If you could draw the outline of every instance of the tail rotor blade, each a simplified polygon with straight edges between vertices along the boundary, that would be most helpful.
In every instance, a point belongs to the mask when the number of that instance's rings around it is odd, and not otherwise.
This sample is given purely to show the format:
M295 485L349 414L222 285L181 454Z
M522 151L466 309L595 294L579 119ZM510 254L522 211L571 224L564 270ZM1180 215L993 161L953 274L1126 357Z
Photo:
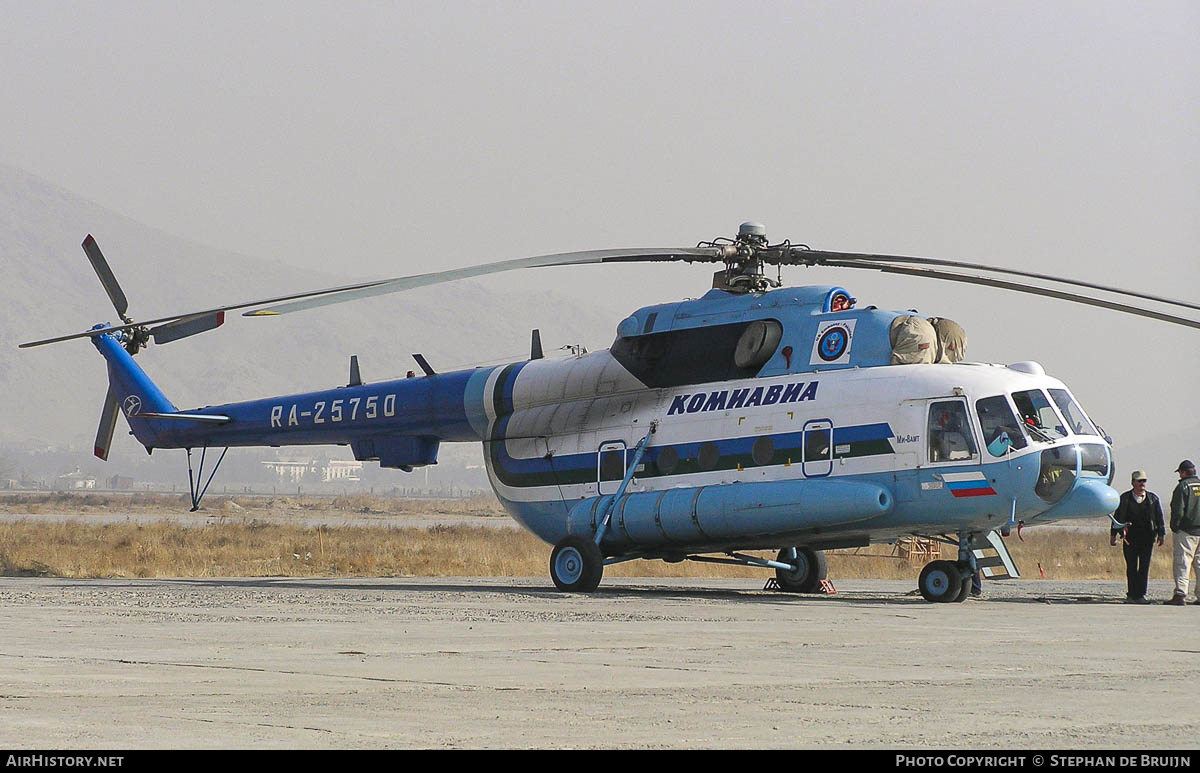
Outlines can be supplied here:
M110 385L107 393L102 411L95 441L94 455L102 460L107 460L109 453L119 410L117 399Z
M126 314L128 307L127 299L93 236L89 233L83 242L82 246L98 277L121 319L128 321Z
M217 312L210 314L190 317L151 328L149 332L153 336L155 343L160 345L214 329L224 324L225 312Z

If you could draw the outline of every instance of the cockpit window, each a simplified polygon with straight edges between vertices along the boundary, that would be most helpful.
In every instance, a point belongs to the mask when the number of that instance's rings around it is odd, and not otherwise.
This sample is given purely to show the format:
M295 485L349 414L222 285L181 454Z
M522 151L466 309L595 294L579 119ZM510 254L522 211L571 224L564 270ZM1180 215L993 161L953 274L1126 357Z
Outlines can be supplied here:
M929 449L929 459L931 463L968 460L976 457L976 448L969 422L965 403L959 400L933 402L930 406L928 427Z
M999 395L978 400L976 405L985 444L990 454L997 457L1003 457L1010 449L1019 450L1026 446L1027 442L1016 418L1005 396Z
M1027 390L1013 394L1013 399L1026 430L1035 441L1049 442L1066 437L1068 433L1061 420L1041 390Z
M1049 392L1054 402L1058 407L1073 433L1079 435L1100 435L1095 427L1088 419L1078 404L1065 389L1050 389Z

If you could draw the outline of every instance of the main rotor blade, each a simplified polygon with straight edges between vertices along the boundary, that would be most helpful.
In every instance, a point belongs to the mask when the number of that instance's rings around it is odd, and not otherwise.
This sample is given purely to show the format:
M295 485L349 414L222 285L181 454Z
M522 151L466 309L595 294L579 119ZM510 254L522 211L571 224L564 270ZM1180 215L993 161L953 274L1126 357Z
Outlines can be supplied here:
M101 415L94 446L94 453L96 457L106 461L110 450L119 408L116 395L110 385L107 392Z
M243 312L243 316L260 316L275 315L367 298L445 282L526 268L603 263L668 261L707 262L720 260L719 248L653 249L639 249L582 251L544 255L384 280L365 287L333 289L319 293L314 293L315 297Z
M188 317L178 321L164 324L153 328L149 331L156 344L163 344L201 333L221 326L224 322L226 312L216 312L216 313L199 316Z
M99 279L115 308L120 318L125 319L128 306L128 301L92 234L88 234L82 243L82 247Z
M28 348L82 338L119 332L135 328L166 323L182 322L188 320L256 306L347 289L370 286L386 280L378 280L340 288L301 293L222 306L200 311L183 313L149 320L91 329L86 331L20 344L18 348Z
M471 277L523 268L591 263L617 262L664 261L712 262L719 259L720 248L690 248L671 250L649 249L603 250L545 255L440 272L372 281L245 302L54 337L20 344L18 348L28 348L71 340L118 332L138 327L170 323L253 307L265 307L248 312L244 316L261 316L279 314L366 297ZM310 303L301 299L324 300L324 296L332 296L328 301ZM389 286L376 293L371 290L385 285ZM294 306L288 301L301 301Z
M730 257L730 245L676 249L630 249L581 251L536 256L437 272L353 284L240 303L88 331L20 344L24 348L117 332L137 327L159 325L153 332L158 343L174 340L216 326L210 322L223 312L247 309L245 316L275 315L397 292L418 287L525 268L604 263L668 261L719 262ZM978 284L1062 299L1198 328L1197 321L1091 297L995 279L913 267L905 264L966 268L1051 281L1199 310L1200 305L1143 293L1042 274L961 262L925 258L812 250L786 246L765 247L757 253L764 263L875 269L879 271ZM125 297L90 235L84 244L96 270L123 320Z
M857 262L849 260L828 260L820 264L826 266L877 270L883 272L981 285L1075 302L1200 329L1200 321L1185 318L1119 303L1063 291L1027 285L1000 279L947 272L938 270L874 262Z
M976 270L1042 280L1129 296L1200 311L1200 304L1143 293L1129 289L1112 287L1058 276L971 263L930 258L817 250L791 249L788 256L793 259L784 263L830 265L830 260L850 260L875 263L926 265Z

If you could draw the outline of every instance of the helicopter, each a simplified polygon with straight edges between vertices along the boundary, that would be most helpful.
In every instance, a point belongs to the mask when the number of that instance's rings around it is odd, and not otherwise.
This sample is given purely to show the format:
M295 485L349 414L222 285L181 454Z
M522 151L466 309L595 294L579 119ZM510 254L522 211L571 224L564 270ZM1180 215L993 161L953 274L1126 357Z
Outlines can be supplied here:
M122 323L20 345L24 348L88 337L107 362L109 380L94 451L106 460L119 412L144 448L186 450L193 511L198 508L229 447L347 444L356 459L406 471L437 463L440 443L481 442L494 495L514 520L551 546L549 572L555 587L568 592L596 591L606 566L636 559L728 563L774 570L775 587L787 593L828 591L826 551L922 537L957 548L956 560L933 559L921 570L917 589L931 603L967 599L973 575L1020 576L1001 538L1026 525L1109 515L1118 507L1111 440L1083 409L1068 386L1031 361L1001 365L965 361L966 332L954 321L864 306L840 285L787 287L766 266L854 268L988 286L1091 305L1195 328L1200 320L1133 304L1132 298L1196 312L1200 305L1043 274L930 258L815 250L804 244L769 243L763 224L746 221L734 237L700 242L695 248L595 250L544 255L298 293L143 321L129 318L127 298L91 234L82 246ZM703 297L641 307L619 323L610 349L546 359L535 329L527 361L440 373L415 354L423 375L373 383L363 382L355 356L345 386L180 411L133 359L140 350L216 329L233 310L250 317L272 316L466 278L535 267L651 261L721 263ZM1078 288L1125 296L1119 301L1079 293ZM207 453L224 448L203 482Z

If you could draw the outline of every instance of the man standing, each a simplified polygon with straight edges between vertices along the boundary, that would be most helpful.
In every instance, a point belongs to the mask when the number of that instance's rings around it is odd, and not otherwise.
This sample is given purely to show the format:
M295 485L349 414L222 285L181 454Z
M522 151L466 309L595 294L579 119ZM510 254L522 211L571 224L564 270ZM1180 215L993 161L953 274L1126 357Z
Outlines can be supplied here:
M1113 528L1110 532L1110 545L1116 545L1117 537L1123 533L1123 551L1127 569L1127 595L1124 603L1146 604L1150 602L1145 598L1152 551L1156 540L1159 546L1163 545L1165 534L1163 514L1158 497L1146 489L1147 475L1142 471L1134 471L1131 476L1132 489L1121 494L1119 506L1113 516L1116 521L1126 524L1123 529Z
M1171 516L1170 525L1173 533L1174 547L1174 575L1176 587L1174 594L1165 604L1183 606L1189 589L1189 575L1194 568L1197 578L1197 603L1200 603L1200 529L1200 480L1197 476L1195 464L1185 459L1176 470L1180 479L1173 493L1170 508Z

